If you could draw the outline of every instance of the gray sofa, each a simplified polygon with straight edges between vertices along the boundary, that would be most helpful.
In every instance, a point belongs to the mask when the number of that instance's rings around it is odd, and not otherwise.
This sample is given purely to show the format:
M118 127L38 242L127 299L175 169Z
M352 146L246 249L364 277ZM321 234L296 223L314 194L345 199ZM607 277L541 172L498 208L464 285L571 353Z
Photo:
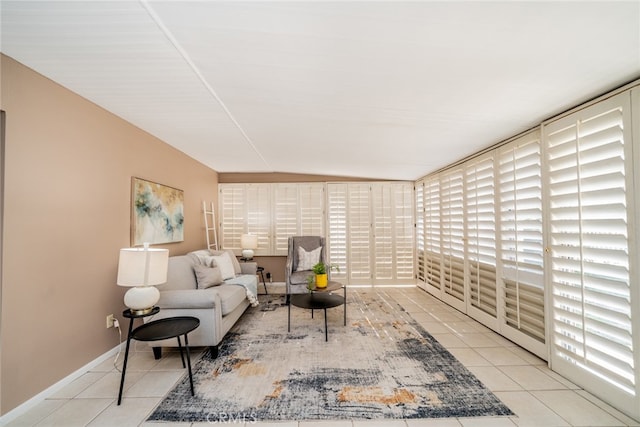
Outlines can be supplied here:
M212 265L212 256L222 255L224 251L214 251L202 250L179 256L174 256L169 258L167 283L156 286L160 292L160 299L157 304L161 310L155 315L144 318L144 322L178 316L196 316L200 321L200 326L188 335L189 347L210 346L213 355L217 357L218 345L229 330L251 304L247 296L247 289L242 284L257 290L258 279L256 275L257 265L254 261L239 263L231 251L227 251L230 255L235 275L225 280L220 276L219 284L206 284L201 280L203 271L218 274L215 270L216 264ZM161 347L178 347L176 338L148 343L153 347L156 359L161 358Z

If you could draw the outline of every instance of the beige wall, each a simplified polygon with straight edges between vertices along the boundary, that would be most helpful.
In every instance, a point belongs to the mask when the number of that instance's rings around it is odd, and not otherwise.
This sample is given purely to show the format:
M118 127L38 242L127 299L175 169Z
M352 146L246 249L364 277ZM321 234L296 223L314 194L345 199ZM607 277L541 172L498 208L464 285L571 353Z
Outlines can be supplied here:
M122 317L124 288L115 286L118 250L130 245L130 196L132 175L184 190L185 242L165 245L173 256L206 246L201 205L203 200L217 202L217 173L157 139L7 57L1 56L1 109L6 110L6 142L4 235L3 244L0 337L0 390L1 414L6 413L119 344L117 330L105 328L105 317L112 312L126 326Z

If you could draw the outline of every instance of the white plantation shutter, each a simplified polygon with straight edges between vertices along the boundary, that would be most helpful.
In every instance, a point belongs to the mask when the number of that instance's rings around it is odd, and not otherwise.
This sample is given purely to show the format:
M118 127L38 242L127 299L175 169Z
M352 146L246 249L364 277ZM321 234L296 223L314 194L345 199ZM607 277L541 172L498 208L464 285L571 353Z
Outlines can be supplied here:
M325 220L325 203L324 184L320 183L309 183L305 184L298 184L299 218L299 235L325 236L324 228Z
M277 184L274 190L274 216L275 248L275 253L285 255L288 253L288 238L298 234L298 189L296 184Z
M395 270L393 279L397 282L401 282L405 284L414 284L415 273L414 264L414 213L412 187L411 183L390 183L392 193L393 243Z
M547 146L549 215L550 221L549 239L550 257L551 314L553 321L551 358L553 366L558 372L637 417L639 412L633 332L630 270L628 245L630 228L628 217L632 187L630 181L632 168L629 93L623 93L544 126Z
M220 232L220 247L226 249L241 249L240 238L245 231L246 215L245 203L246 199L245 184L228 184L219 186L219 210Z
M428 291L439 297L441 296L442 286L442 261L441 242L442 238L441 221L441 202L440 182L439 177L436 175L426 179L424 183L424 194L425 238L425 284Z
M494 180L494 160L492 156L481 159L476 159L466 166L466 177L465 204L467 224L466 234L467 238L467 254L469 281L469 302L471 306L495 318L497 313L496 257L495 185Z
M374 271L373 277L377 280L391 280L394 276L394 254L392 228L393 223L392 212L392 200L391 189L388 185L378 184L372 184L371 188L373 211L373 241L374 257L372 266Z
M538 131L523 136L498 150L498 190L500 225L501 280L503 291L503 314L501 332L524 347L546 359L545 334L543 261L542 187L540 142Z
M246 198L246 227L245 232L258 236L258 247L255 251L255 255L267 255L271 253L271 188L270 184L245 184Z
M425 280L425 215L424 192L424 180L419 180L416 184L414 189L415 195L416 228L415 236L416 242L416 266L417 278L420 284L424 284Z
M338 265L340 270L331 272L332 279L343 280L347 279L348 263L347 251L348 245L348 232L347 211L348 191L347 184L339 183L329 183L327 186L328 237L327 242L329 263Z
M350 184L347 185L348 191L348 202L347 206L348 224L348 255L349 259L348 266L349 282L352 284L371 284L372 275L371 268L371 217L370 184Z
M464 180L462 168L456 168L444 172L441 176L441 213L442 237L443 293L443 300L466 313L464 281L464 218L463 195Z
M309 235L324 236L324 183L286 183L284 184L274 184L274 216L273 223L275 239L275 255L288 255L288 237L296 235Z

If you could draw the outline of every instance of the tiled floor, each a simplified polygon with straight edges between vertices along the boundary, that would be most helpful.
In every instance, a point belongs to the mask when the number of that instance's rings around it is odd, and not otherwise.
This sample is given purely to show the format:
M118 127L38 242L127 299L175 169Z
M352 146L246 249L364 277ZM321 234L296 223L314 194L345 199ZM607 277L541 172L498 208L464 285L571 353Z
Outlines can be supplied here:
M329 421L245 422L245 426L296 427L412 427L435 426L443 427L560 426L640 426L634 421L549 370L545 362L417 288L381 288L386 296L395 299L428 331L465 365L518 416L512 417L500 417L366 421ZM156 361L146 345L141 343L134 346L127 372L124 398L121 406L116 405L120 374L114 367L114 361L110 360L83 375L54 396L49 397L32 410L9 423L8 426L147 426L170 425L166 423L148 423L144 421L162 398L184 374L178 352L165 352L161 361ZM211 423L173 423L174 426L205 426ZM225 424L239 426L244 425L236 420Z

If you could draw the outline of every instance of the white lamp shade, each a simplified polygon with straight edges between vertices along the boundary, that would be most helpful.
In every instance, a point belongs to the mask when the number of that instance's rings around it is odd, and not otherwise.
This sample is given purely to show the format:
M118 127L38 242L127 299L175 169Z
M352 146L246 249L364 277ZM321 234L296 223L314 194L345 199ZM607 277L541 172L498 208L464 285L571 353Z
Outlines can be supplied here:
M169 251L167 249L145 248L125 248L120 250L118 269L117 284L121 286L150 286L162 284L167 281L167 275Z
M243 234L241 237L241 248L244 249L257 249L258 247L258 237L257 235L247 234Z

